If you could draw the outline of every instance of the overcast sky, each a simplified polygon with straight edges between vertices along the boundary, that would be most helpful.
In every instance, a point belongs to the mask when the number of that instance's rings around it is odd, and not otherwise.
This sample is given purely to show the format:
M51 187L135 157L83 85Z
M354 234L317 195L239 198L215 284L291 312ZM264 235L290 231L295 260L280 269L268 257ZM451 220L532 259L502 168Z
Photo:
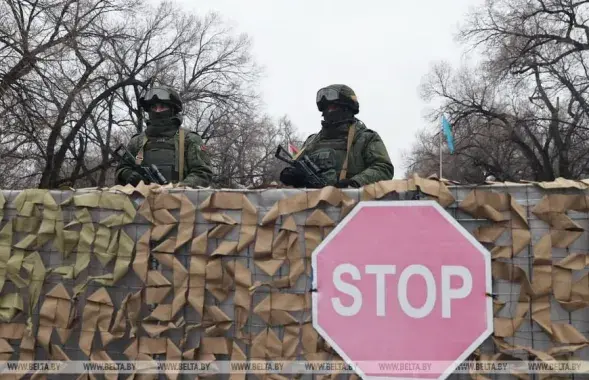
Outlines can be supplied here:
M333 83L345 83L354 89L360 103L360 113L356 116L383 138L395 167L395 179L403 178L405 170L401 155L403 150L410 148L416 132L427 124L423 116L427 104L419 99L418 86L434 61L443 60L459 64L464 50L453 41L457 26L470 6L480 4L481 0L363 0L176 0L184 7L202 14L215 10L239 32L248 33L253 41L253 54L258 63L265 67L265 77L260 84L268 114L277 117L287 114L305 137L321 128L321 116L316 107L315 96L318 89Z

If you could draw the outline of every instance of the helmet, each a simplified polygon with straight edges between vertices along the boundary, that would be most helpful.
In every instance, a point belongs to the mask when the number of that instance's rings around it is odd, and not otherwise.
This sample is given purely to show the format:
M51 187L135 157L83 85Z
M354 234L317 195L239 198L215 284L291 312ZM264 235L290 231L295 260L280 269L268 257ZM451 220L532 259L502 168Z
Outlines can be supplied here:
M173 106L177 112L183 112L183 105L179 95L174 89L167 87L154 87L142 93L139 98L139 104L143 109L148 110L150 105L159 102Z
M326 106L330 104L337 104L349 108L355 114L359 113L359 104L354 91L349 86L341 84L334 84L321 89L317 92L316 103L319 111L323 112Z

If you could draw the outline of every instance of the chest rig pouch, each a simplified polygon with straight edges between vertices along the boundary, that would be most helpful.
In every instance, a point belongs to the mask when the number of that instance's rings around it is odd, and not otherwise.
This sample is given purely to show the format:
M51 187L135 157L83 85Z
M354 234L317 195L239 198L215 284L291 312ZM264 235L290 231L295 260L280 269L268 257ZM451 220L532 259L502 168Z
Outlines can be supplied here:
M179 142L175 135L170 137L150 137L144 136L141 146L136 158L138 164L149 165L154 164L165 178L170 182L177 182L182 180L179 175L183 170L183 160L179 160L179 155L183 155L184 149L178 149ZM180 139L183 140L184 131L180 130Z
M327 185L335 185L340 180L346 178L347 174L349 154L355 134L355 125L351 125L348 135L338 139L325 139L327 140L316 139L309 147L307 155L320 169L319 175L326 181Z
M319 175L325 180L328 185L334 185L337 181L337 175L341 167L341 161L340 155L345 154L345 150L337 149L337 151L333 143L319 143L315 145L313 150L308 153L308 157L315 163L320 170Z

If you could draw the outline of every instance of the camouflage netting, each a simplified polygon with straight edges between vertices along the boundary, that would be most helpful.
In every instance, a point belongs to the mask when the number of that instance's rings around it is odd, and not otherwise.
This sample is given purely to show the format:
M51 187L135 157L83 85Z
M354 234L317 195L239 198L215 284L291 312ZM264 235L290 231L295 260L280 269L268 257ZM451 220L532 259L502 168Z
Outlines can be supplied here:
M509 184L473 187L449 186L436 180L418 178L388 181L358 189L341 191L331 187L314 191L290 190L245 191L160 189L146 186L68 191L25 190L0 192L0 360L129 360L138 359L197 360L335 360L339 359L311 325L310 260L313 249L360 200L385 199L435 199L492 252L495 306L495 334L473 354L479 360L499 360L515 357L526 360L588 359L588 332L589 278L586 272L589 243L589 183L560 180L553 183ZM151 254L159 261L159 270L149 270ZM223 376L236 380L247 377L244 373ZM170 380L184 376L169 373Z

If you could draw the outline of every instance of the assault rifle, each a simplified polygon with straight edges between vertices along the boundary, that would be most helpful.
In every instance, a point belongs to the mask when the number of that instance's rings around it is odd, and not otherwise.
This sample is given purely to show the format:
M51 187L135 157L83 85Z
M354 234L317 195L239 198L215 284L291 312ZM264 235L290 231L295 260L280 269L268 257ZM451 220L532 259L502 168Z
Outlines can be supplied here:
M322 188L327 186L326 182L318 176L320 170L315 163L310 160L308 156L304 155L296 161L285 148L279 145L275 154L275 157L284 162L285 162L295 169L298 173L304 177L304 185L309 188Z
M166 185L169 183L154 164L150 166L142 165L138 165L135 161L135 159L132 154L128 151L124 145L120 145L114 152L116 157L123 162L131 166L135 172L139 173L143 178L143 179L146 184L153 183L157 183L161 185Z

